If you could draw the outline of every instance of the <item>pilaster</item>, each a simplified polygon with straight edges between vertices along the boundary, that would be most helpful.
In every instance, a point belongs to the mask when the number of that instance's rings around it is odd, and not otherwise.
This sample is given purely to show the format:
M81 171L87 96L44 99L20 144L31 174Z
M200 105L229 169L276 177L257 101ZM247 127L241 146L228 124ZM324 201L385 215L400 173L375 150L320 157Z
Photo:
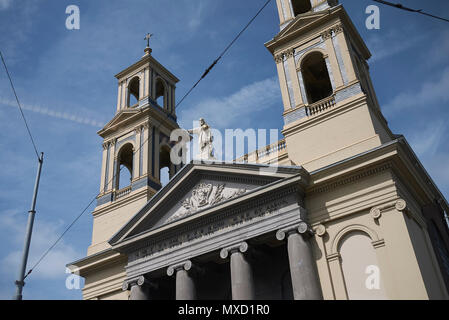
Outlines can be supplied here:
M287 111L291 109L291 104L289 95L288 88L285 71L284 68L284 60L283 55L282 53L275 56L275 60L278 73L279 80L282 98L283 103L284 107L284 111Z

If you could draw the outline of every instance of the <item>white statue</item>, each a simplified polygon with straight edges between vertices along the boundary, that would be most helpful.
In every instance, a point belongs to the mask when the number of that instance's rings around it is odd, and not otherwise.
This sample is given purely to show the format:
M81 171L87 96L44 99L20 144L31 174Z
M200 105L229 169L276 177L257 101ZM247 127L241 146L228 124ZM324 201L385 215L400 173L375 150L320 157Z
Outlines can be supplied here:
M198 158L202 160L215 160L213 153L213 136L211 132L210 128L203 118L200 118L199 123L200 121L200 127L188 130L189 134L198 134L198 139L199 153Z

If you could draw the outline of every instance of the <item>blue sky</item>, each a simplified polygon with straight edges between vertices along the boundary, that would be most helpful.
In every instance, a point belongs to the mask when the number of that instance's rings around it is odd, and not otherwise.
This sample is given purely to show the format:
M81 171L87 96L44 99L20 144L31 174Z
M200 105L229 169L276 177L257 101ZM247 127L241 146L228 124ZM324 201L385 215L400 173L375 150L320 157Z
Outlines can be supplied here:
M181 97L266 0L207 0L167 0L26 1L0 0L0 47L7 62L39 150L46 152L29 263L33 264L99 191L102 140L95 133L114 116L117 94L115 74L141 58L145 44L143 37L148 32L154 33L152 40L153 55L181 80L177 87L177 98ZM370 64L372 79L383 111L393 132L404 134L445 196L449 196L449 130L446 123L449 118L449 23L381 6L381 30L365 29L365 8L374 2L367 0L342 0L343 4L373 54ZM189 127L193 119L204 116L212 126L222 130L226 128L282 129L282 104L274 60L263 44L279 31L279 21L273 1L223 59L182 105L178 111L180 125ZM14 282L20 257L37 164L34 154L4 71L0 71L0 164L0 242L4 244L0 249L0 299L10 299L15 291ZM90 209L30 276L24 289L24 299L81 299L81 290L67 290L65 286L65 264L84 256L91 239L92 218ZM449 17L449 1L402 0L402 4ZM65 28L66 7L72 4L78 5L81 13L81 29L70 31Z

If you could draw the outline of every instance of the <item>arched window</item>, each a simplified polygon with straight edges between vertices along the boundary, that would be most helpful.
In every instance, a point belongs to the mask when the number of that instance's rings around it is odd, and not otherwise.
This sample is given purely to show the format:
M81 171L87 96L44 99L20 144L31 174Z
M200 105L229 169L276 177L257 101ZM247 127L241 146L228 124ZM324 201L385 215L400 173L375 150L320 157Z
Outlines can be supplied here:
M159 157L160 163L160 181L163 186L167 184L169 180L171 175L170 172L170 148L167 146L162 146L160 150L160 159Z
M136 77L131 80L128 85L128 107L130 107L134 106L138 103L139 99L140 82L138 77Z
M165 85L162 79L158 78L156 82L156 94L155 98L158 105L163 108L165 107L165 96L166 96L165 92L166 90Z
M133 145L129 143L121 148L118 155L118 162L117 167L119 171L116 177L116 189L119 190L125 188L131 184L133 168Z
M301 68L305 86L308 102L310 104L319 101L332 95L333 90L328 71L326 63L322 53L318 52L312 52L303 60Z
M294 14L294 16L305 13L311 10L312 9L310 0L291 0L292 2L292 6Z

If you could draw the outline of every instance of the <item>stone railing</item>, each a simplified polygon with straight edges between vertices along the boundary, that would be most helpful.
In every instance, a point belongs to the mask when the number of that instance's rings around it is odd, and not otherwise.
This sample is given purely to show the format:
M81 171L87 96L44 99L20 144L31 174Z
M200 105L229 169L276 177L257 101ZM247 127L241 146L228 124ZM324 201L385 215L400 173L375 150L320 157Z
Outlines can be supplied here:
M235 160L237 162L259 162L259 159L265 158L276 153L277 153L278 156L282 151L286 150L286 144L285 139L283 139L275 143L264 147L260 149L245 155Z
M123 197L131 193L132 189L132 185L128 186L119 190L115 191L114 198L115 200Z
M313 116L325 111L335 106L336 105L335 96L336 95L333 95L329 97L321 100L310 105L306 106L306 112L307 116Z

